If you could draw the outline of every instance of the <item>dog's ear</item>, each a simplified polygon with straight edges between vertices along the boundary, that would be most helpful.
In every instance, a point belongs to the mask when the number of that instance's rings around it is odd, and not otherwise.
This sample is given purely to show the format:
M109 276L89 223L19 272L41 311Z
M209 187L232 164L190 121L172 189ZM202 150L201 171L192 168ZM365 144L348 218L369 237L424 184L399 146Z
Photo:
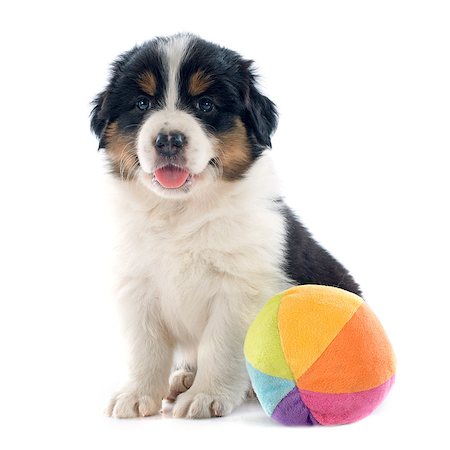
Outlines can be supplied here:
M252 68L253 61L244 60L241 64L245 84L244 89L244 102L245 108L243 120L247 128L254 137L257 143L263 147L271 147L271 136L277 126L278 116L275 104L267 97L261 94L256 86L256 76Z
M108 124L108 118L106 104L107 99L108 95L108 91L106 90L96 96L92 103L93 107L90 117L91 117L91 129L99 140L99 149L105 147L104 137L104 133Z
M102 92L98 94L92 102L93 108L90 115L91 121L91 129L95 134L99 140L99 149L104 148L106 143L104 134L110 120L111 108L110 95L122 74L126 65L137 51L138 47L137 46L123 53L114 61L111 67L111 74L107 88Z

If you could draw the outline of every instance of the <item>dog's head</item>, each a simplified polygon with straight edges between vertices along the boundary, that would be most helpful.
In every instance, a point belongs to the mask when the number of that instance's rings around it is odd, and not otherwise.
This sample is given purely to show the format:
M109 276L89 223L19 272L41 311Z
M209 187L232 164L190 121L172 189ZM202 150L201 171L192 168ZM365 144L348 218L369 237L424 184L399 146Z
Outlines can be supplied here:
M183 34L167 38L156 38L123 54L114 62L109 86L95 98L91 126L100 141L100 147L105 149L114 174L125 180L141 179L153 192L165 197L184 197L195 190L204 188L219 179L231 181L240 179L263 150L271 145L270 137L276 126L277 118L275 105L255 87L255 75L251 67L251 61L245 60L236 53L191 35Z

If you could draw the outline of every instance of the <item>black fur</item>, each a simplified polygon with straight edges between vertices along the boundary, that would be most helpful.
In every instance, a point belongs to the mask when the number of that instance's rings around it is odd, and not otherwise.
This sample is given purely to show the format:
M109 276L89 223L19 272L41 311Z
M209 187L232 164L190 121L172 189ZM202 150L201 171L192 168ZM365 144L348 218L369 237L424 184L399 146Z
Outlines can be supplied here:
M244 60L238 53L193 36L187 53L180 69L179 108L184 109L198 117L211 134L222 133L234 128L237 117L241 119L246 128L253 158L257 158L263 150L271 145L270 137L277 125L277 114L275 105L258 91L251 61ZM135 108L136 99L141 95L146 95L140 88L138 84L139 75L149 70L156 75L158 91L152 99L153 111L163 107L166 84L166 68L159 44L167 38L157 38L122 54L112 65L112 74L107 88L94 99L91 115L91 128L99 139L100 148L105 147L104 132L109 122L117 122L121 133L131 134L137 130L139 126L151 111L144 113ZM207 91L196 97L189 96L187 86L190 78L197 70L202 70L211 77L212 82ZM199 112L195 106L199 99L204 96L211 97L217 107L213 112L206 115Z
M211 96L218 105L216 113L204 117L200 116L207 128L213 132L225 132L234 126L236 117L240 117L246 127L254 158L258 157L264 149L271 146L270 136L275 131L277 123L277 112L274 103L260 93L256 86L256 76L252 68L253 62L245 60L236 52L197 38L193 43L185 62L181 69L181 101L179 106L189 110L198 116L198 112L192 107L194 99L190 98L187 92L187 83L191 75L200 69L212 77L212 85L200 97Z
M316 242L308 231L297 218L289 207L281 200L277 200L280 211L285 218L287 234L286 239L286 244L285 263L284 270L287 275L298 284L315 284L332 286L341 288L361 296L361 289L346 269L332 256Z
M255 81L256 77L251 68L252 61L244 61L243 68L246 80L245 103L246 108L243 117L243 121L247 128L252 134L258 145L260 153L267 147L271 147L271 136L277 126L278 116L275 104L269 99L258 91L255 86Z
M159 90L153 100L157 106L165 94L165 84L164 69L155 40L126 52L119 56L112 66L111 75L108 85L104 91L97 95L93 102L94 107L91 113L91 129L99 139L99 148L105 148L104 132L108 124L112 122L117 122L120 130L123 134L133 134L138 128L145 116L143 112L135 108L137 98L142 95L147 95L140 88L138 83L140 75L150 68L156 77Z

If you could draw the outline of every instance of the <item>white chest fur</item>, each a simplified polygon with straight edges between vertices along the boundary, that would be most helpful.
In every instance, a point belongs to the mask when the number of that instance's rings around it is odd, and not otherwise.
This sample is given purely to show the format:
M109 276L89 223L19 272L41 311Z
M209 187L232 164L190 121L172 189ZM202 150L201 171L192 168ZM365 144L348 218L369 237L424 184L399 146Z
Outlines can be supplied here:
M223 309L223 320L227 319L227 311L235 312L240 309L243 322L248 323L267 299L290 284L282 270L285 230L284 221L273 200L278 197L276 181L269 156L263 155L251 168L246 178L238 182L228 183L222 182L202 197L196 196L182 202L158 198L140 185L118 182L115 190L120 224L120 240L117 267L119 279L132 280L135 288L130 294L139 297L129 300L134 302L153 303L169 331L177 342L198 342L206 324L211 310Z

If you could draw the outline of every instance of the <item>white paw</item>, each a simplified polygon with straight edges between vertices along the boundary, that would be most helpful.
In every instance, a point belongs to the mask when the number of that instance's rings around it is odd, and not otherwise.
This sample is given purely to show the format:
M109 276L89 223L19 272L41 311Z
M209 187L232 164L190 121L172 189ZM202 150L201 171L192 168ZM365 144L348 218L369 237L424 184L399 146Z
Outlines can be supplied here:
M184 369L179 369L172 373L169 379L169 393L166 399L171 402L175 401L178 395L188 390L192 386L195 376L195 372Z
M140 393L136 390L132 390L119 393L112 398L105 412L108 416L116 418L129 418L150 416L159 413L161 406L161 397L157 397L147 394Z
M222 396L208 394L206 393L195 393L188 391L179 395L172 411L173 417L178 418L194 418L198 419L202 418L219 417L227 415L237 406L235 402Z

